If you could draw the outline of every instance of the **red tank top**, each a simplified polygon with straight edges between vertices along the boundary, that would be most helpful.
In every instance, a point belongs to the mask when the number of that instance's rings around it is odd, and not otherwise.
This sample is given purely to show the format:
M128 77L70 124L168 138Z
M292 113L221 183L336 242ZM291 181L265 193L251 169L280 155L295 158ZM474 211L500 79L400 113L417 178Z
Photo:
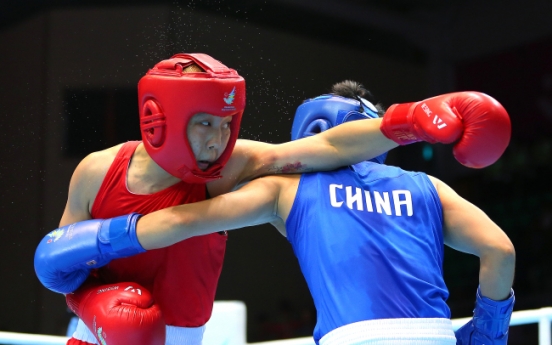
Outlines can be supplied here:
M203 325L210 319L218 280L221 272L227 238L227 234L215 233L213 234L194 237L165 248L148 251L131 257L115 260L106 266L99 269L97 273L105 283L122 282L136 282L151 291L162 312L167 325L185 327L198 327ZM206 186L202 184L190 184L181 182L153 194L146 195L132 194L127 187L127 173L130 161L140 141L124 143L109 169L98 192L91 211L92 218L110 218L134 212L145 214L167 207L206 199Z

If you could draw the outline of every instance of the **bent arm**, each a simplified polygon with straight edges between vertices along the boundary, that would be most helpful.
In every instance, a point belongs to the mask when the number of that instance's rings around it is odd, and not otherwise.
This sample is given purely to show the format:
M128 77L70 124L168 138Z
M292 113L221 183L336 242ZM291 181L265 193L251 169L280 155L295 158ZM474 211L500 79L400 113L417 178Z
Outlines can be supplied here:
M513 283L515 267L515 252L513 244L500 227L496 224L480 209L460 196L446 184L434 178L430 178L436 186L443 206L444 222L444 234L445 244L457 250L475 255L480 258L480 264L479 281L482 295L494 300L502 300L508 298Z
M236 191L218 196L212 199L190 204L181 205L157 211L146 215L139 219L136 228L136 233L139 241L143 248L147 250L165 247L194 236L203 235L225 230L230 230L272 222L278 219L277 210L277 202L280 188L276 180L269 178L261 178L253 181Z

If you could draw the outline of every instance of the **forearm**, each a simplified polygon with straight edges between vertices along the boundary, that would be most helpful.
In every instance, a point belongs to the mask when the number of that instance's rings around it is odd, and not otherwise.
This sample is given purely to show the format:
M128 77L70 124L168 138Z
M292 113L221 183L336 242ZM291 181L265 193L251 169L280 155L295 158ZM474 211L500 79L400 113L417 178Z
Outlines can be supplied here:
M381 119L371 119L348 122L332 128L319 134L279 145L275 156L266 155L264 156L274 158L274 162L270 162L266 167L276 167L272 173L299 173L317 171L326 171L331 170L365 161L376 157L398 146L398 144L384 136L380 129Z
M136 229L136 233L138 240L144 249L149 250L166 247L178 242L184 240L193 236L193 234L185 229L185 223L182 219L182 216L172 210L174 208L170 208L154 212L141 217L137 222Z
M212 187L234 178L237 184L263 176L277 174L293 174L317 171L327 171L354 164L374 158L398 146L395 142L387 138L380 130L381 119L371 119L348 122L330 129L319 134L292 141L279 144L270 144L246 140L239 141L225 170L226 175L224 181L210 183Z
M381 132L380 127L382 119L371 119L367 120L354 121L343 124L323 133L325 135L324 139L335 149L336 155L339 160L336 164L340 166L355 164L359 162L371 159L384 153L398 146L397 143L389 139Z
M480 268L479 281L482 296L498 301L508 298L513 283L515 268L515 254L513 248L509 249L505 249L501 251L496 251L492 253L481 255L480 262Z
M271 222L278 218L275 211L279 193L280 184L288 181L283 177L284 181L267 178L255 180L237 191L221 195L211 199L193 203L180 205L164 209L145 215L138 220L136 230L138 240L144 249L148 250L166 247L189 238L213 233L226 230L232 230L249 226Z

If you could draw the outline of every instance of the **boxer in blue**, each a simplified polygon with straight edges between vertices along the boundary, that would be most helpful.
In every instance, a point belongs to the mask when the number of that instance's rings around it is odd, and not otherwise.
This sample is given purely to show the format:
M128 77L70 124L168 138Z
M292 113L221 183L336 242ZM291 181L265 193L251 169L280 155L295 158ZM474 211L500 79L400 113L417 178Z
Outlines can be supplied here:
M478 208L458 195L445 183L423 173L406 171L396 167L384 165L385 154L372 160L329 172L305 173L301 175L272 176L255 179L236 191L205 201L168 208L142 216L134 214L105 221L93 220L72 225L82 235L74 247L63 251L65 269L82 269L90 260L107 262L116 257L129 255L129 247L141 251L164 247L194 236L270 222L289 240L297 257L317 308L317 323L313 335L317 344L327 345L348 344L507 344L510 315L515 301L512 288L515 260L514 247L505 233ZM384 111L382 107L367 100L368 92L358 83L347 81L335 85L332 93L306 101L297 110L292 130L292 140L317 134L335 126L355 120L380 117ZM443 278L444 245L480 257L480 272L473 320L454 334L447 305L448 291ZM507 117L505 110L494 99L480 93L459 93L445 95L449 104L464 118L476 109L490 116ZM62 257L52 248L74 240L66 237L52 244L43 241L37 250L37 256L48 263ZM410 114L437 114L438 104L427 101L411 105ZM492 126L482 136L473 139L491 145L498 127ZM81 267L67 254L74 251L91 253L78 257ZM458 95L470 101L458 103ZM57 275L50 266L49 276Z

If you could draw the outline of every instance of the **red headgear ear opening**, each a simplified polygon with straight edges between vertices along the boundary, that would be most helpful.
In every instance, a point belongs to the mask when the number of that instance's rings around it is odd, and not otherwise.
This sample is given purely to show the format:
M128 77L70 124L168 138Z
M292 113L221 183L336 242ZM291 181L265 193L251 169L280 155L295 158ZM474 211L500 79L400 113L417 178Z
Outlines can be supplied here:
M164 143L165 139L165 116L160 109L159 105L152 99L145 101L141 113L141 128L144 133L145 139L154 147L160 147Z

